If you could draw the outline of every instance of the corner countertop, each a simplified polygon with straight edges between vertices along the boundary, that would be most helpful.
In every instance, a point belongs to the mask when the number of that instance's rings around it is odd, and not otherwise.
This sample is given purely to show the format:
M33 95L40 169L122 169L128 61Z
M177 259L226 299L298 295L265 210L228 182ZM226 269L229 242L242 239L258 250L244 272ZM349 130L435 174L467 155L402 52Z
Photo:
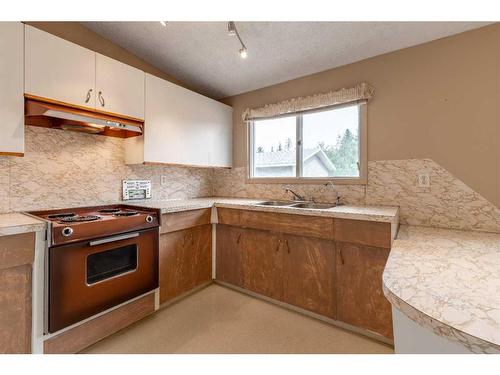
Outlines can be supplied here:
M0 214L0 236L12 235L17 234L23 233L34 232L46 229L46 224L44 221L36 219L30 216L20 213L7 213L5 214Z
M460 343L475 353L500 353L500 234L472 232L412 226L402 226L394 243L383 274L383 286L385 295L393 305L415 322L441 336Z
M399 218L399 208L391 206L365 206L343 205L327 209L309 209L289 207L263 206L257 206L256 203L260 203L266 201L266 199L229 198L218 197L210 197L206 198L201 198L154 201L137 201L133 203L127 202L129 204L135 204L141 206L160 208L162 213L171 213L198 209L205 208L218 207L242 209L258 211L296 214L300 215L321 216L360 220L387 222L392 223L397 225Z

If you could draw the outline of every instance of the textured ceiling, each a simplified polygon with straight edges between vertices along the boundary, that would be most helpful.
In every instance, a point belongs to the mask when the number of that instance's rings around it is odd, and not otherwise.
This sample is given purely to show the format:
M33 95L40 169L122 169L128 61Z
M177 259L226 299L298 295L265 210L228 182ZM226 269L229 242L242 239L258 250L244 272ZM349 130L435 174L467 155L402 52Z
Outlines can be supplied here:
M83 25L142 58L146 61L204 94L217 99L249 91L368 58L374 56L437 39L486 25L478 22L236 22L237 29L248 49L248 59L240 59L238 52L240 46L236 37L227 36L227 22L169 22L165 28L158 22L84 22Z

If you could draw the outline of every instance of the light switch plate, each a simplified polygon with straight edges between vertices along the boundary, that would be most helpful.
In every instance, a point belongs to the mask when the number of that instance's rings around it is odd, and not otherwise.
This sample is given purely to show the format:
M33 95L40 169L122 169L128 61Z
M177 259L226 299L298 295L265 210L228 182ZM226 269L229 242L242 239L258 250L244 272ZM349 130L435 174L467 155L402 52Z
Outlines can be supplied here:
M430 186L430 177L429 173L420 173L418 176L418 186L424 188L429 188Z
M167 185L167 176L165 175L161 175L161 186L163 186Z

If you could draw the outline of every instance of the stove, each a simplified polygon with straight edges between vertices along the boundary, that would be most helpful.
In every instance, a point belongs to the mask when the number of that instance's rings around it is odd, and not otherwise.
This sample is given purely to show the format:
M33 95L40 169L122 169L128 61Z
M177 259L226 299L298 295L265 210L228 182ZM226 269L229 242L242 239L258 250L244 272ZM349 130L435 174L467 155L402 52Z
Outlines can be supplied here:
M158 227L160 223L161 214L159 210L150 208L122 204L120 205L100 206L53 210L28 212L31 215L43 219L49 222L49 238L50 246L57 246L89 239L137 230Z
M161 218L161 210L122 204L118 205L102 206L28 212L29 214L48 222L47 237L45 303L45 332L54 333L158 288L159 229Z

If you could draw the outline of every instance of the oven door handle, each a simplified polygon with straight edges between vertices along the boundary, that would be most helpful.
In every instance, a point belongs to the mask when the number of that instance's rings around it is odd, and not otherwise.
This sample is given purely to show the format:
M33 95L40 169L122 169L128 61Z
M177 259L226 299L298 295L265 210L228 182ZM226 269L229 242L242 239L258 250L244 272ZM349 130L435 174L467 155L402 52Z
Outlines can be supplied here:
M102 239L89 242L89 246L94 246L108 243L127 239L134 238L139 236L139 232L134 232L136 233L132 233L121 235L115 236Z

